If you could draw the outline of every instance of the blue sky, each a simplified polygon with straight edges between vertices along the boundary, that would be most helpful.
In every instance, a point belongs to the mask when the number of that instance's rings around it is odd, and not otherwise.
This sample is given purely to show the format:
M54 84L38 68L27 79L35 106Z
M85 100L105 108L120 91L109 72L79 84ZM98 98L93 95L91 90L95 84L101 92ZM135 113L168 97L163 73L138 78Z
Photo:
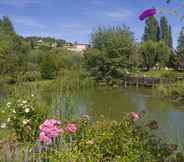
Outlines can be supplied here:
M177 41L180 30L182 25L184 25L184 21L181 21L179 17L176 16L169 12L173 11L175 8L181 15L182 13L181 4L182 0L174 0L170 5L166 5L163 0L0 0L0 16L7 15L12 19L14 26L18 34L25 36L35 35L38 36L50 36L58 38L62 38L72 42L77 41L83 43L88 43L90 39L90 34L97 26L102 25L118 25L125 24L130 27L131 31L135 32L135 38L140 40L143 33L144 27L144 22L139 21L138 17L141 12L145 9L153 7L164 10L164 14L169 18L169 21L172 26L174 41L174 45L176 46ZM156 16L159 18L161 16L160 14Z

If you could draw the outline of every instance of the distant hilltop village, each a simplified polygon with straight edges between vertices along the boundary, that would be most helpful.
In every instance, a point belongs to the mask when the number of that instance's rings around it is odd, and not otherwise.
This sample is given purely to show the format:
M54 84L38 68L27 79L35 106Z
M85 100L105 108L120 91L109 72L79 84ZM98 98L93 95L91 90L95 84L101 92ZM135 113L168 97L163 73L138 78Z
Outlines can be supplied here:
M33 48L38 49L42 47L53 48L63 47L64 49L75 52L79 53L83 53L86 49L90 48L90 45L88 44L81 43L75 42L73 43L65 41L66 40L52 38L50 37L29 37L25 38L25 39L31 42L32 49Z
M89 44L83 44L75 42L74 44L70 44L69 46L65 45L67 46L64 46L64 48L70 51L78 52L82 53L83 52L87 49L91 47L90 46Z

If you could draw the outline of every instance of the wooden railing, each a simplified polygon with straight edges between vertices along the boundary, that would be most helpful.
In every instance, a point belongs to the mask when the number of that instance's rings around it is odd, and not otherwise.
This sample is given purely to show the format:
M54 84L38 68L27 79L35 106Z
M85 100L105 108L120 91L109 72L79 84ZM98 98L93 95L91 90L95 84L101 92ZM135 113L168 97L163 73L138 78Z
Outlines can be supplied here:
M155 87L155 86L163 83L164 84L169 84L180 80L184 80L184 78L176 77L178 78L163 78L147 77L135 77L130 76L126 77L123 77L122 80L125 87L126 89L127 85L133 85L137 87L142 86L151 87Z

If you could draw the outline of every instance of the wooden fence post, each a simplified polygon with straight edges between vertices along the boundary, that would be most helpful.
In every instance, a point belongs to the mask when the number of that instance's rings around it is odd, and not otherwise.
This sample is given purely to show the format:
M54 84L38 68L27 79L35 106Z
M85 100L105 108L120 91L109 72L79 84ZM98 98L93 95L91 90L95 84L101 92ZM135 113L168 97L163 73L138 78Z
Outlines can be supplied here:
M127 86L127 82L125 78L124 86L126 89Z
M136 83L136 88L139 88L139 78L137 78Z

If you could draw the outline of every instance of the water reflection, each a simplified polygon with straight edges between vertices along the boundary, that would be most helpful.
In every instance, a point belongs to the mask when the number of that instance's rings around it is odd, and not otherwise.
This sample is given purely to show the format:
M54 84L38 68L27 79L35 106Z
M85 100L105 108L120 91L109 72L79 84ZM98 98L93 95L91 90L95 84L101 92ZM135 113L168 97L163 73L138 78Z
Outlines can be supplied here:
M178 105L168 100L164 100L152 95L153 93L151 89L140 88L138 89L132 88L124 89L120 89L101 88L97 89L83 92L77 93L76 97L76 101L78 109L81 114L87 114L97 119L102 115L110 119L116 120L120 120L123 116L124 112L139 111L145 110L147 112L145 118L148 120L156 119L159 123L161 129L159 133L171 143L178 143L178 139L183 139L184 135L184 112L183 105Z

